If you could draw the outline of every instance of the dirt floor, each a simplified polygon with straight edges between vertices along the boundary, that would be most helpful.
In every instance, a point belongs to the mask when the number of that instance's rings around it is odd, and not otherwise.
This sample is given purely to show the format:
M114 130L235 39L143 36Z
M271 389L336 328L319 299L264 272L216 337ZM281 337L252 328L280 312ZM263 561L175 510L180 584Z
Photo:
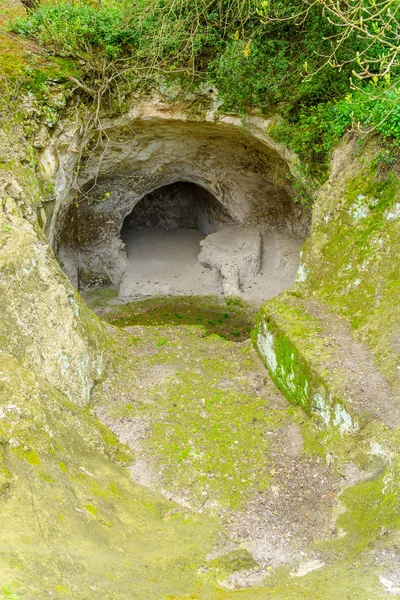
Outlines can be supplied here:
M133 230L125 240L129 264L119 289L119 300L128 301L138 297L160 295L171 295L175 296L222 295L222 278L218 270L206 268L197 259L200 249L200 241L205 237L196 230L179 230L172 231L149 230L140 232ZM259 305L292 285L295 279L301 245L301 241L283 233L263 233L263 254L261 271L253 280L242 286L241 297L250 304Z
M228 341L214 335L206 335L203 327L182 325L144 326L125 327L132 368L128 373L125 368L117 387L121 392L115 397L116 380L106 383L94 396L97 415L135 454L136 460L130 469L134 481L162 494L186 509L200 513L211 511L220 517L222 524L220 538L209 558L210 562L233 552L245 552L242 566L227 577L222 586L232 589L246 588L267 577L271 570L283 565L290 565L293 572L308 572L324 566L324 556L314 545L314 541L334 539L337 533L331 514L340 486L340 478L334 476L322 457L306 453L301 428L305 415L289 405L271 382L248 339L242 342Z
M204 237L198 230L184 230L170 231L152 230L141 232L132 232L126 240L126 248L129 264L120 287L119 294L120 299L129 299L142 296L165 295L203 295L222 294L222 280L218 272L201 265L197 258L200 250L199 242Z

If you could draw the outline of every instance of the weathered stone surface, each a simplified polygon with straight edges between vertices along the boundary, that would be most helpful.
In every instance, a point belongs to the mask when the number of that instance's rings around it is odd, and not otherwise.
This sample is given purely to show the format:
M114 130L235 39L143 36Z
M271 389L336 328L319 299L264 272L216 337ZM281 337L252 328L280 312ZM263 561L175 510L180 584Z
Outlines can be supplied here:
M198 258L200 262L206 266L219 269L223 277L223 287L225 297L233 297L242 295L240 289L241 284L250 282L260 271L262 255L262 237L257 229L243 228L228 228L210 235L200 242L201 250Z
M43 195L43 182L37 177L32 150L24 138L18 125L11 124L10 132L0 131L0 149L5 159L5 168L0 170L0 299L2 309L0 313L0 350L15 356L23 366L32 371L39 371L49 384L63 391L70 400L77 404L87 404L94 381L100 377L107 362L106 349L110 342L103 325L87 308L78 294L62 272L44 235L35 221L36 209Z
M147 195L136 205L130 215L126 216L121 233L122 240L130 230L162 230L169 231L179 229L196 229L205 235L215 232L223 226L231 224L232 220L227 214L220 203L209 193L204 189L194 184L181 182L162 187Z
M266 304L260 315L257 345L271 373L287 397L319 415L326 426L333 423L343 431L356 431L358 426L352 417L365 413L360 422L366 419L382 420L388 426L398 427L400 417L400 378L398 366L400 362L400 305L398 291L399 284L400 220L396 215L396 207L399 201L400 182L396 170L380 173L375 163L379 149L373 141L368 143L361 158L354 139L349 139L338 148L333 158L329 179L321 189L313 209L312 232L303 249L294 297L286 295L270 304ZM335 415L335 407L340 397L346 406Z
M399 258L400 254L400 214L396 208L400 201L400 181L397 165L390 169L379 167L379 147L373 139L365 145L361 157L356 139L349 139L341 144L334 154L331 175L320 191L313 212L312 234L304 246L302 255L298 291L304 298L312 295L350 323L354 337L368 346L378 365L400 402L400 304L399 298L400 274Z
M0 243L2 250L0 254L0 300L2 307L0 318L0 348L16 357L29 369L39 371L53 385L60 389L74 402L83 404L88 402L93 382L99 378L107 361L105 354L108 337L103 326L95 316L91 314L62 272L45 240L21 214L14 201L10 198L0 202Z
M292 403L300 405L308 414L313 415L322 428L336 427L341 435L355 433L364 427L368 421L382 422L388 427L395 429L400 426L400 404L384 376L374 363L373 357L366 346L352 338L350 326L338 315L329 311L326 306L316 300L300 299L289 292L264 305L259 315L258 330L256 341L259 352L277 386Z
M39 206L54 193L44 193L31 147L18 151L19 136L4 135L10 149L0 172L0 304L0 459L1 583L25 598L70 596L130 598L133 592L143 600L165 597L215 599L224 595L261 600L272 593L275 599L320 597L329 600L338 596L381 600L383 594L395 590L399 580L399 431L387 426L388 410L381 419L373 400L384 396L371 385L372 363L363 360L369 373L355 370L348 379L354 387L361 372L370 389L368 419L341 432L348 419L340 408L329 415L332 426L322 431L314 421L286 406L267 406L261 390L267 385L249 346L207 337L196 328L181 336L168 327L136 336L130 330L119 347L119 375L111 374L104 388L110 395L110 418L123 420L125 430L135 409L140 418L147 411L153 415L151 444L145 450L163 454L165 481L170 472L170 490L188 490L186 477L193 477L199 502L187 509L133 484L125 467L133 457L86 408L91 387L99 379L110 341L102 324L90 313L62 273L37 223L46 223L55 240L65 211L71 210L83 142L93 134L78 117L76 123L62 123L52 139L40 135L35 142L42 155L42 175L55 182L53 228L51 222L52 206ZM377 172L369 179L367 170L355 181L362 165L351 155L347 180L330 180L316 209L313 235L304 252L296 294L306 310L293 316L295 300L280 326L291 334L289 346L279 331L265 351L272 368L278 366L277 346L285 352L284 391L296 389L296 373L323 352L344 361L337 373L322 373L325 382L347 368L345 348L328 350L340 341L326 326L329 320L315 312L324 301L364 335L395 395L398 333L398 190L395 178L386 182ZM266 142L263 131L250 128L250 155L239 135L234 118L196 125L158 106L146 124L140 105L127 124L137 126L138 148L132 166L124 151L132 152L132 129L116 151L124 121L109 120L110 147L91 148L92 158L87 154L88 178L80 183L92 185L102 154L109 163L100 197L89 194L85 226L89 251L95 239L110 270L124 254L118 236L124 218L138 198L130 197L117 217L107 183L121 180L121 203L125 197L128 167L137 165L132 181L143 194L172 181L189 165L193 183L206 187L235 221L247 224L259 219L272 228L298 223L286 181L290 158ZM217 520L205 510L202 483L229 500L248 490L245 516L229 523L234 540L243 540L247 550L238 556ZM310 549L319 530L322 517L328 538L295 566L282 559L281 549ZM187 162L174 171L178 149L172 134L177 123L198 146L193 154L185 147ZM133 379L144 376L137 386L130 385L124 360L131 353ZM210 153L214 143L227 158L217 165ZM330 469L344 481L338 501ZM67 218L64 234L72 240L76 222ZM307 337L307 361L294 351ZM242 592L235 587L258 582L260 586ZM70 261L73 270L76 246L71 245ZM323 356L318 356L319 367L329 370ZM324 329L327 345L316 343ZM269 205L259 191L271 191ZM230 162L230 180L221 177ZM195 354L206 346L210 352L207 356ZM221 592L221 585L234 587L235 591ZM214 543L227 542L218 553Z

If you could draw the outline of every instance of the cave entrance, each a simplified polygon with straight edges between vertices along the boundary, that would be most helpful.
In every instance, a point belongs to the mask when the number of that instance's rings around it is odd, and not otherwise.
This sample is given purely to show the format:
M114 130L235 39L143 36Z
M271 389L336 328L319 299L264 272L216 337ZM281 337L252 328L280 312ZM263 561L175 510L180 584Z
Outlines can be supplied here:
M203 238L229 224L232 220L217 199L205 189L193 183L179 181L156 189L142 198L125 218L121 231L121 238L125 245L128 262L120 287L119 296L125 298L158 295L199 295L222 294L221 275L217 270L206 267L199 262L200 242Z
M65 273L79 290L86 291L109 287L118 288L117 302L127 302L139 296L162 295L200 295L218 292L221 276L224 298L238 297L257 305L291 286L295 278L301 244L308 234L310 222L310 210L297 201L287 153L265 134L267 123L257 118L245 131L240 131L241 119L234 117L222 122L194 122L157 115L135 119L104 123L108 141L93 138L93 147L76 180L80 193L65 185L66 181L75 181L66 164L61 168L56 188L63 191L58 194L50 230L52 243ZM202 237L206 238L200 249L198 244Z

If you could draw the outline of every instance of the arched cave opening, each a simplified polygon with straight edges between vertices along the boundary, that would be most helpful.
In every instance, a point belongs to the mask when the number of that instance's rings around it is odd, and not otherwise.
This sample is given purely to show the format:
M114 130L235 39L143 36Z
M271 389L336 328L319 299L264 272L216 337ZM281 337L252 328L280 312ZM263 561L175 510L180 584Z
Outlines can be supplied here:
M222 294L222 280L219 272L199 262L200 242L207 236L218 231L222 228L232 226L234 221L221 204L210 192L198 185L190 182L178 181L158 188L145 195L125 218L121 230L121 238L124 244L128 263L119 290L120 297L127 298L150 296L155 294L172 295L201 295Z
M137 203L129 214L125 217L121 231L121 236L124 242L129 241L130 232L151 230L155 229L167 231L183 229L190 230L197 230L205 235L218 231L222 226L232 224L233 220L218 200L210 192L198 185L190 182L179 181L160 187L147 194Z
M106 145L96 139L76 182L78 191L70 189L67 202L62 196L57 200L51 227L51 240L62 267L75 286L82 291L111 286L118 292L118 301L125 302L141 296L164 295L209 295L239 296L257 304L274 296L293 284L299 260L300 248L309 231L310 210L297 201L285 152L276 147L260 130L256 135L242 133L234 123L199 123L156 118L134 120L129 128L109 125ZM60 190L65 184L65 175L59 182Z

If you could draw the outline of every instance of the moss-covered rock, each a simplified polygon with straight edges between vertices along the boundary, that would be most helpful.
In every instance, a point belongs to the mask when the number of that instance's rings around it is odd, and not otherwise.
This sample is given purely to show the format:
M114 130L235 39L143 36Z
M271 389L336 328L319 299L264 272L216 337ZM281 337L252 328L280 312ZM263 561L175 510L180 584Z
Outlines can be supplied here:
M254 338L259 352L277 386L292 403L300 405L309 415L313 415L323 428L335 427L342 434L356 432L370 420L380 421L390 427L396 427L400 422L400 407L385 378L374 363L373 358L365 346L353 339L349 325L337 315L315 300L301 299L289 292L275 300L265 304L260 312Z
M400 253L400 180L396 166L389 169L379 165L379 147L375 140L368 141L360 152L356 139L342 143L335 154L329 180L320 190L313 214L312 234L303 249L300 274L299 291L302 296L316 296L332 310L343 316L351 325L355 337L367 344L377 363L396 394L400 393L399 363L400 315L399 291L400 281L399 257Z
M296 289L265 305L260 314L256 344L275 381L289 399L320 416L320 421L336 425L343 431L355 431L363 420L359 413L365 412L367 419L378 419L395 428L399 423L400 397L400 379L399 375L400 345L399 258L400 252L400 181L396 168L379 167L379 146L373 138L360 147L359 141L354 138L343 142L334 155L329 179L319 192L313 211L312 233L303 248Z
M32 599L56 597L85 598L129 598L132 591L144 600L188 594L195 588L196 573L214 540L217 522L214 518L180 510L168 517L176 505L133 483L125 466L132 461L132 456L92 414L71 404L65 396L42 377L34 375L9 355L2 353L0 357L0 434L2 454L0 465L1 488L0 503L1 538L0 583L20 597Z
M338 537L334 542L324 542L318 547L328 549L339 561L335 568L336 575L328 568L318 567L319 579L327 584L322 591L313 572L304 576L296 591L287 584L287 598L307 598L306 586L313 585L313 595L317 597L384 597L390 593L398 597L398 540L400 503L398 472L400 409L399 392L400 306L399 299L400 181L396 168L388 169L379 164L379 147L374 139L360 145L356 139L348 139L338 149L333 159L329 180L321 189L314 207L311 237L304 245L295 288L267 303L261 308L254 337L255 344L274 381L289 401L302 407L311 418L305 430L312 429L316 437L311 441L305 435L305 448L312 452L324 452L346 481L335 514ZM381 592L374 590L374 566L382 560ZM342 559L352 563L344 577L340 566Z
M57 81L76 71L77 65L27 53L27 44L5 35L0 28L0 70L4 76L0 106L3 117L0 138L0 589L21 598L137 598L141 600L332 599L382 600L393 589L399 557L399 439L397 418L399 314L399 181L397 171L384 172L375 160L379 150L372 141L360 155L353 141L341 147L335 157L330 178L321 191L314 209L313 233L304 248L296 290L266 305L258 317L257 346L276 384L290 401L302 407L311 419L286 404L261 369L248 343L237 344L206 332L244 340L249 332L248 318L236 307L213 307L205 320L202 311L198 329L187 326L197 315L193 302L182 309L157 301L148 303L145 324L124 334L113 332L116 342L63 275L42 231L56 209L63 216L63 188L72 200L72 181L82 148L90 133L83 121L93 122L90 107L77 107L77 117L53 131L68 97L68 84L58 87ZM198 102L188 109L180 98L175 113L183 123L205 119L206 105ZM87 408L93 385L102 379L113 361L116 369L94 394L100 417L115 430L115 434ZM133 482L146 460L160 475L146 484L162 494ZM96 178L105 149L95 145L86 156ZM121 443L126 423L143 424L140 440L131 435L128 447ZM16 78L29 93L5 109ZM273 147L284 160L276 175L284 188L288 157L283 148ZM115 320L127 326L135 324L122 309ZM176 89L161 89L165 101L176 101ZM119 123L113 133L132 138L126 124ZM112 103L99 114L114 117L119 108ZM136 110L137 99L123 99L124 109ZM222 117L236 135L237 117ZM159 104L154 111L154 131L159 133ZM6 0L8 14L18 12L13 1ZM161 309L166 313L164 322L153 322ZM50 132L55 132L53 148L47 148ZM234 312L241 327L229 325Z
M10 197L0 201L0 242L2 249L0 256L0 300L3 307L1 317L0 349L13 355L30 369L36 369L52 383L67 394L73 402L86 403L95 380L100 377L108 360L107 351L110 347L110 341L104 327L96 316L90 313L77 293L67 281L40 231L24 217L15 200Z

